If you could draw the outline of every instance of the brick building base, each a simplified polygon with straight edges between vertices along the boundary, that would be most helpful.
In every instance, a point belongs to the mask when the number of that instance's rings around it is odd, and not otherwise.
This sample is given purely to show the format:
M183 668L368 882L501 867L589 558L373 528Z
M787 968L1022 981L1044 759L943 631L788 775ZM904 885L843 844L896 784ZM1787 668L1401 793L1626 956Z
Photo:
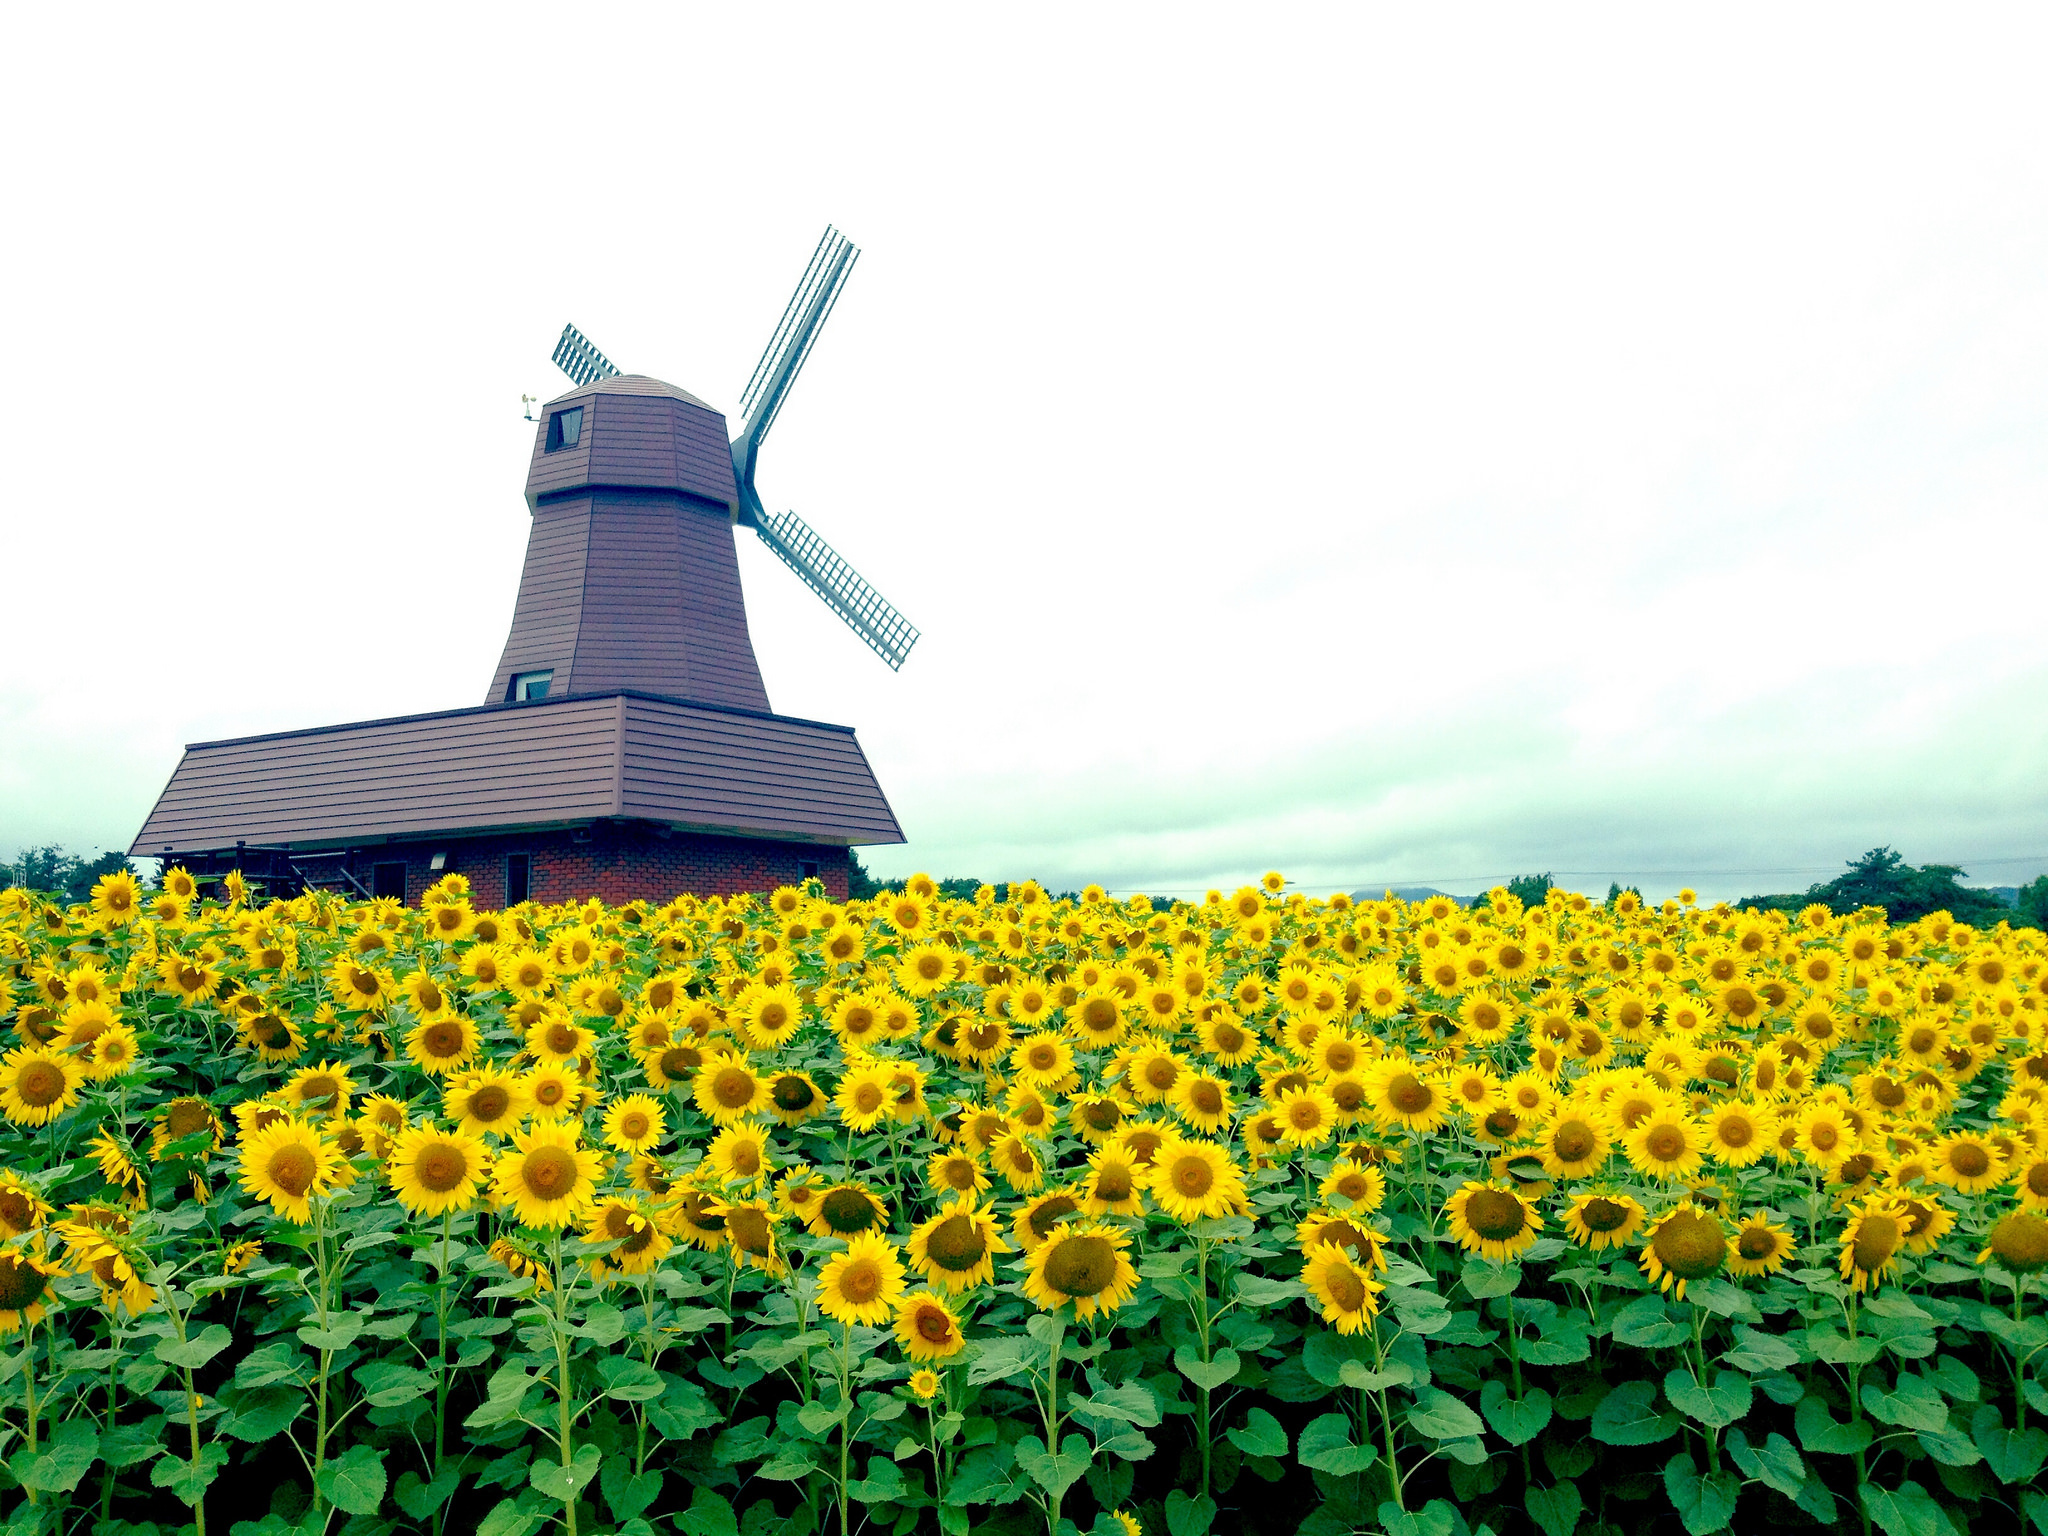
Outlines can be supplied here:
M638 899L660 904L681 893L704 895L766 892L816 876L834 901L848 899L851 857L846 847L672 832L665 837L653 826L598 823L589 828L385 844L354 849L344 854L276 856L268 849L185 861L202 880L239 864L252 876L270 881L282 880L293 865L322 886L340 890L336 866L343 867L364 890L396 892L397 866L403 865L403 898L412 906L443 873L461 873L470 882L472 904L481 911L507 906L507 880L514 855L527 859L528 899L543 904L594 897L613 905ZM431 866L436 854L446 855L440 871Z

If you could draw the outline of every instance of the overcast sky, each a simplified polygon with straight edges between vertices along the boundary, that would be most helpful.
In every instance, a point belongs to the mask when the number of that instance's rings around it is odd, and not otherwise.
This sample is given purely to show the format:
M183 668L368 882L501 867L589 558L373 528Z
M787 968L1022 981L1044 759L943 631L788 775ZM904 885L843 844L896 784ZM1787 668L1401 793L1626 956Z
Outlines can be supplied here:
M854 724L911 842L866 853L871 868L1195 893L1279 867L1311 890L1417 881L1467 891L1520 871L1723 895L1801 888L1879 842L2007 884L2048 867L2048 112L2040 10L1746 7L1694 13L1463 8L1412 27L1385 8L1019 7L425 8L25 11L10 19L4 482L0 480L0 855L24 843L126 845L189 741L481 703L508 628L529 522L521 493L533 436L519 399L566 389L548 354L567 319L616 359L730 408L828 220L864 248L851 282L761 456L769 509L796 508L924 631L893 675L749 535L740 549L754 644L778 711Z

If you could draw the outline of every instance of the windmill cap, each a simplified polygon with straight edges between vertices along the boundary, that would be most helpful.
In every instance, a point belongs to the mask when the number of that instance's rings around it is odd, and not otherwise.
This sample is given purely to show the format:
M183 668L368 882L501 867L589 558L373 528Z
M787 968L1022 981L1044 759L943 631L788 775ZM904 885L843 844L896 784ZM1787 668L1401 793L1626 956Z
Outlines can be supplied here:
M546 403L550 405L593 394L657 396L679 399L707 410L717 411L715 407L677 386L648 376L635 374L620 374L576 387Z

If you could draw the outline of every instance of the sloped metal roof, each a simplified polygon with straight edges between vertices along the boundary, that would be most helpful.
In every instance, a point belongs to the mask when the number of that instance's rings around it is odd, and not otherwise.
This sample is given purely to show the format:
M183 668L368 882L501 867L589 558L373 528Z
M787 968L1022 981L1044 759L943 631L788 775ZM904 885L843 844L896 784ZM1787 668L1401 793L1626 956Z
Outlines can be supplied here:
M567 696L190 745L129 851L144 856L223 850L237 844L310 848L618 818L642 819L697 831L843 845L902 842L904 836L851 728L635 691Z

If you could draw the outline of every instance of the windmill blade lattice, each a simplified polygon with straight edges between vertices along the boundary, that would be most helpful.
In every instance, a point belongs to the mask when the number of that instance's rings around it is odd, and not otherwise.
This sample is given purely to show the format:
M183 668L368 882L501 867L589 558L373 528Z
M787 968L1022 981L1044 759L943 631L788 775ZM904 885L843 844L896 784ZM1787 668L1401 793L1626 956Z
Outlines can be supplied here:
M793 511L786 511L774 518L756 521L756 529L763 541L892 668L898 671L921 634Z
M835 303L860 252L836 227L828 227L742 395L741 408L745 418L741 435L756 444L766 435Z
M585 386L598 379L618 376L621 371L571 324L566 324L552 359L577 386Z

